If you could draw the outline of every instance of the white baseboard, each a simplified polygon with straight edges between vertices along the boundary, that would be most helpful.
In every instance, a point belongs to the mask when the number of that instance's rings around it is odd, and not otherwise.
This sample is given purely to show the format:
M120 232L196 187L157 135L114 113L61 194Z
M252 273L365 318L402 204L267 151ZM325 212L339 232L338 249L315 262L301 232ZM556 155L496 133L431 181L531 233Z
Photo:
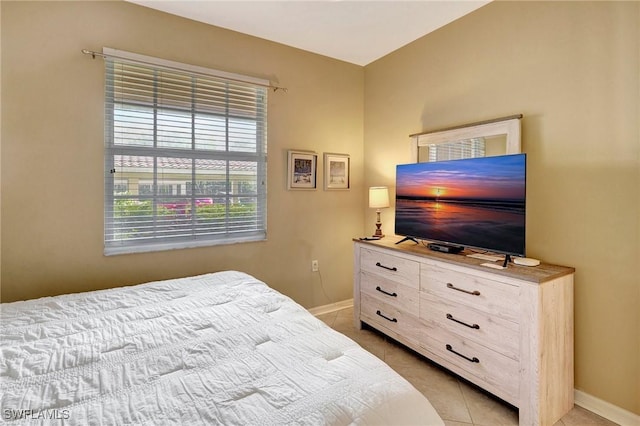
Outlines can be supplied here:
M575 404L622 426L640 426L640 416L600 399L579 390L574 390L574 399Z
M349 308L353 306L353 299L348 299L346 300L330 304L312 308L308 310L312 315L316 316L333 312L344 309Z

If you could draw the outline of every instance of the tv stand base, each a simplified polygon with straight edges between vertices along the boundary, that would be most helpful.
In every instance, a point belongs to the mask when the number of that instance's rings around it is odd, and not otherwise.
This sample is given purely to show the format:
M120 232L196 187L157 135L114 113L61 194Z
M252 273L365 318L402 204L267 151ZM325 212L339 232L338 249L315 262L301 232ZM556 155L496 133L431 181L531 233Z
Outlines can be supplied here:
M418 240L412 237L407 236L405 237L394 244L399 244L405 241L412 241L416 243L417 244L419 244Z

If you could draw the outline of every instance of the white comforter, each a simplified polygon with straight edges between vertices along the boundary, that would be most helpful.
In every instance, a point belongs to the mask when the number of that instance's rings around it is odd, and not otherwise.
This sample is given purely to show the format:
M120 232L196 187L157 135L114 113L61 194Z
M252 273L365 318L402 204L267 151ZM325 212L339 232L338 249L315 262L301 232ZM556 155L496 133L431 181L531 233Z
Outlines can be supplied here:
M2 304L0 332L2 347L0 357L0 422L11 424L118 425L133 424L230 425L337 424L443 424L427 400L385 364L343 335L334 331L291 300L250 276L240 272L222 272L200 276L150 283L136 286Z

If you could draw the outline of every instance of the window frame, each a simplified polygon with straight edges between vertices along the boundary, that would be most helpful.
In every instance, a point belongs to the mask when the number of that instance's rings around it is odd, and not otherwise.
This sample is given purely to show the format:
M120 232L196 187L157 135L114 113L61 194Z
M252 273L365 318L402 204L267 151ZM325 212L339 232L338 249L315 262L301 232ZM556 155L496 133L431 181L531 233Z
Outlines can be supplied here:
M267 139L267 80L229 73L104 47L103 52L105 59L105 153L104 255L110 255L146 252L266 240L267 199L266 195ZM180 112L193 114L190 124L192 134L195 134L196 116L214 115L225 122L227 134L224 150L197 148L194 137L189 148L158 146L158 120L153 121L153 146L138 146L134 144L115 144L116 106L113 82L113 71L108 69L118 63L127 63L156 69L160 71L176 72L189 75L193 78L208 78L254 89L257 113L254 118L240 117L233 114L227 109L224 113L202 112L193 107L189 109L177 108ZM226 166L224 184L226 188L223 232L212 232L203 236L198 231L197 218L192 214L191 225L190 231L179 237L158 237L159 210L160 200L167 197L158 191L158 158L170 159L180 159L191 162L191 192L187 195L187 183L183 197L191 200L191 212L195 212L197 193L197 173L196 164L198 160L209 161L222 161ZM153 157L153 195L136 194L134 198L151 200L152 214L148 216L153 223L153 235L140 241L128 239L115 240L113 236L116 231L115 201L120 198L114 190L122 180L122 176L117 176L116 163L117 156L140 156ZM240 162L255 163L255 173L251 175L255 180L255 229L238 232L229 232L232 193L229 189L235 175L230 170L232 164L242 164ZM255 124L255 151L231 150L228 133L230 121L235 118L239 124L241 118ZM166 108L157 105L158 94L154 91L151 110L155 116ZM192 93L191 97L192 105L196 97Z

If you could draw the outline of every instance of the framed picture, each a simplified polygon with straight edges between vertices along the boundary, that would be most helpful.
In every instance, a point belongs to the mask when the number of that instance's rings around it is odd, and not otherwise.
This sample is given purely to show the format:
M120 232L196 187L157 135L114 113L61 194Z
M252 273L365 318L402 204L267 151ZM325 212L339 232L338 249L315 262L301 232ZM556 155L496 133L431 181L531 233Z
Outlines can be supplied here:
M324 190L350 189L350 156L346 154L324 153Z
M288 150L288 166L287 187L289 190L294 189L316 189L317 154L315 152Z

